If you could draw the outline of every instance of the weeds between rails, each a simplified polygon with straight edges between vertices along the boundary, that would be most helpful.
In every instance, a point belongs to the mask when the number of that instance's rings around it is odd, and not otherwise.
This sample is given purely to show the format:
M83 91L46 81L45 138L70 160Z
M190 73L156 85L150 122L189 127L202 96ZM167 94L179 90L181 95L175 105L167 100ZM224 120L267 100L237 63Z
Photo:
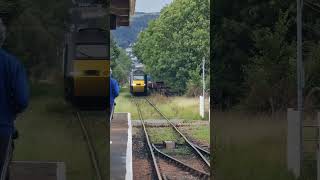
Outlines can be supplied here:
M181 161L162 152L153 144L150 141L149 136L146 129L140 107L138 103L134 97L132 97L133 101L135 102L142 125L149 149L150 153L151 153L152 159L157 176L157 179L167 179L167 176L163 173L161 173L157 161L155 157L155 153L160 157L171 163L175 164L175 166L193 175L197 176L197 178L204 179L209 179L210 175L207 173L203 171L194 168ZM179 134L179 135L183 137L187 144L193 148L194 152L196 152L198 157L200 157L202 162L210 169L210 165L206 158L202 155L200 151L201 151L207 155L205 156L210 156L210 154L208 151L204 150L198 146L197 146L192 143L174 126L169 119L164 116L148 99L144 98L154 109L156 109L159 114L166 119Z

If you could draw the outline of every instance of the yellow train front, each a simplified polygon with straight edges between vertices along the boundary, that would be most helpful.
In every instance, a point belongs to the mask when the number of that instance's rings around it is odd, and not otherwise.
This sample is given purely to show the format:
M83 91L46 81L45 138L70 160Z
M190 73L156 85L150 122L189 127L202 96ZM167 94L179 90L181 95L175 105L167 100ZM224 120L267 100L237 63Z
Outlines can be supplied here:
M135 70L131 73L130 80L130 91L132 95L146 95L148 94L147 79L147 75L141 70Z
M64 75L65 81L65 98L75 106L83 110L106 110L108 102L109 88L109 70L110 66L109 53L109 49L106 42L108 41L107 34L105 30L97 28L84 28L74 33L70 34L65 49Z

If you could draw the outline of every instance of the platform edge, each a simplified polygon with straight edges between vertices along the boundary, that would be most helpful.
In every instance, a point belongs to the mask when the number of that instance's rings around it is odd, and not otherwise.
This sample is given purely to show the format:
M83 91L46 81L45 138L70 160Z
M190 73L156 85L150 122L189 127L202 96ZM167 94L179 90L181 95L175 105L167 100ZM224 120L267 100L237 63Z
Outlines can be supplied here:
M66 167L64 162L57 162L57 180L66 180Z
M128 113L128 137L127 146L127 150L126 154L127 152L126 167L126 178L124 179L128 180L132 180L133 179L133 175L132 172L133 174L132 159L132 128L131 117L131 113Z

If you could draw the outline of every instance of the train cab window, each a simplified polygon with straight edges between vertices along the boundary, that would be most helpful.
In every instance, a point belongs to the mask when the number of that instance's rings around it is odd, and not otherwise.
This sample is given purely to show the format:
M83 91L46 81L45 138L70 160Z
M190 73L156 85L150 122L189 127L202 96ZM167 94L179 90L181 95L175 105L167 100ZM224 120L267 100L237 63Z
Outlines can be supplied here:
M107 60L108 56L108 49L106 45L77 45L76 50L76 58L79 59L91 59L93 58L98 59Z
M133 80L144 80L144 76L140 75L142 76L133 76Z

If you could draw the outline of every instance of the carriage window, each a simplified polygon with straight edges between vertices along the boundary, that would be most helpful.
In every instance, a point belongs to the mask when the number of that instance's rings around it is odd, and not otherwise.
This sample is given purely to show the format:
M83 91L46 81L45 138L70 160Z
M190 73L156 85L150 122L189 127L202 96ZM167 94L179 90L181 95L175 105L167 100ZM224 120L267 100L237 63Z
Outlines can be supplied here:
M77 45L76 52L76 57L80 59L90 58L107 59L108 55L108 51L107 46L103 45Z
M133 80L144 80L144 76L133 76Z

